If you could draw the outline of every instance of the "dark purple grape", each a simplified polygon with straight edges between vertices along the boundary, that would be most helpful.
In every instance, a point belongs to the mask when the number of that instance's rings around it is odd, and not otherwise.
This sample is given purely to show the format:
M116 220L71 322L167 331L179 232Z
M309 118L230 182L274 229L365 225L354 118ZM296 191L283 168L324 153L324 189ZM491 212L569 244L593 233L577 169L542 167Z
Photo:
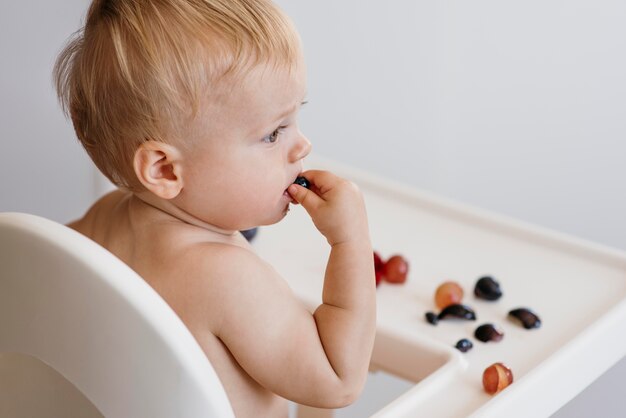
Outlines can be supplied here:
M484 324L478 327L475 331L475 338L483 342L487 342L492 341L497 342L503 339L504 335L503 331L502 331L494 325L490 323Z
M476 320L476 315L472 308L468 306L461 304L453 304L446 307L439 313L438 318L440 320L450 317L455 318L469 320Z
M310 188L310 183L305 177L301 176L300 176L295 179L294 184L297 184L308 189Z
M465 338L458 341L455 346L458 350L464 353L472 349L473 345L471 341Z
M425 315L426 321L433 325L436 325L438 322L438 318L436 314L432 312L427 312Z
M530 329L537 328L541 327L541 321L539 317L533 312L529 309L525 308L518 308L510 311L509 316L517 319L522 325L526 329Z
M489 276L486 276L479 279L476 284L474 290L475 295L480 298L485 300L494 301L499 299L502 295L499 283Z

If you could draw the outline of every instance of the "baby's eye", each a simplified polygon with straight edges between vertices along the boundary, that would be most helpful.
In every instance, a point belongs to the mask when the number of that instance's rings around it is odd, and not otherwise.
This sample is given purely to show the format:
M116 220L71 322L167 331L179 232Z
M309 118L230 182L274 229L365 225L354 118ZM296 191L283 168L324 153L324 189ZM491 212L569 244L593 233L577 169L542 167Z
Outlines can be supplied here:
M282 132L284 130L285 126L280 126L270 134L263 138L263 142L268 143L275 143L279 136Z

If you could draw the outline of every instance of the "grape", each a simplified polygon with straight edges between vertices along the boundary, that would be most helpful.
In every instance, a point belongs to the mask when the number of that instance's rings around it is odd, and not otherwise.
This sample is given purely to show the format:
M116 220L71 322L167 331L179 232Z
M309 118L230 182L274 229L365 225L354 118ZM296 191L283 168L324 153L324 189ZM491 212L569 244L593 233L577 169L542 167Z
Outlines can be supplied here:
M495 363L488 367L487 367L483 373L483 386L486 392L492 395L497 393L509 386L513 381L513 375L510 369L502 363Z
M463 298L464 293L462 288L458 283L451 281L447 281L442 284L436 289L435 296L435 303L438 308L442 309L452 304L460 304Z
M399 255L394 255L385 263L384 268L384 275L385 279L389 282L398 284L403 283L406 281L409 268L407 260L403 257Z

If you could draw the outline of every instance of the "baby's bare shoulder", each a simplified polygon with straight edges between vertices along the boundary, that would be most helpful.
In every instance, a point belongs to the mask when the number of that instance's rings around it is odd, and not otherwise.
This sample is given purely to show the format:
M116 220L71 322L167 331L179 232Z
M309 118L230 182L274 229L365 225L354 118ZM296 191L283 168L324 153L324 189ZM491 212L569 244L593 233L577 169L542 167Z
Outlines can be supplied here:
M212 287L217 286L229 286L253 282L262 277L267 280L278 283L283 281L271 265L261 258L251 249L236 245L227 244L219 242L203 242L187 246L184 251L185 255L184 263L188 266L190 275ZM231 283L228 285L223 283Z
M204 272L210 265L215 269L221 269L225 264L233 259L238 259L246 263L255 263L261 261L252 250L242 247L242 246L226 242L222 242L215 240L203 240L198 242L188 242L180 248L183 249L187 257L194 260L198 272Z
M188 303L193 303L199 311L200 316L212 318L214 333L218 333L224 317L232 316L234 310L241 314L241 310L253 312L272 299L279 296L292 298L293 294L287 284L271 265L262 259L252 250L232 245L213 242L207 242L192 245L185 250L184 255L178 262L183 273Z

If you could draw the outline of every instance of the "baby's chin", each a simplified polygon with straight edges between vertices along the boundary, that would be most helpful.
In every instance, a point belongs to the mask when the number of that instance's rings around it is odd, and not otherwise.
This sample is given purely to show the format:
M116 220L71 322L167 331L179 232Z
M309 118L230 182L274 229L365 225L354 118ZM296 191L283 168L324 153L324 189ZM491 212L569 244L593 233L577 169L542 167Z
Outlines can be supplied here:
M289 204L286 204L280 213L270 224L274 224L279 222L285 218L289 212L290 210L290 206L292 206L288 203Z
M266 222L265 225L273 225L281 221L286 217L289 212L291 205L290 203L285 203L281 208L273 218L267 220L267 224Z
M287 203L280 206L272 215L262 220L259 224L259 226L267 226L275 224L279 222L285 218L289 212L291 204Z

